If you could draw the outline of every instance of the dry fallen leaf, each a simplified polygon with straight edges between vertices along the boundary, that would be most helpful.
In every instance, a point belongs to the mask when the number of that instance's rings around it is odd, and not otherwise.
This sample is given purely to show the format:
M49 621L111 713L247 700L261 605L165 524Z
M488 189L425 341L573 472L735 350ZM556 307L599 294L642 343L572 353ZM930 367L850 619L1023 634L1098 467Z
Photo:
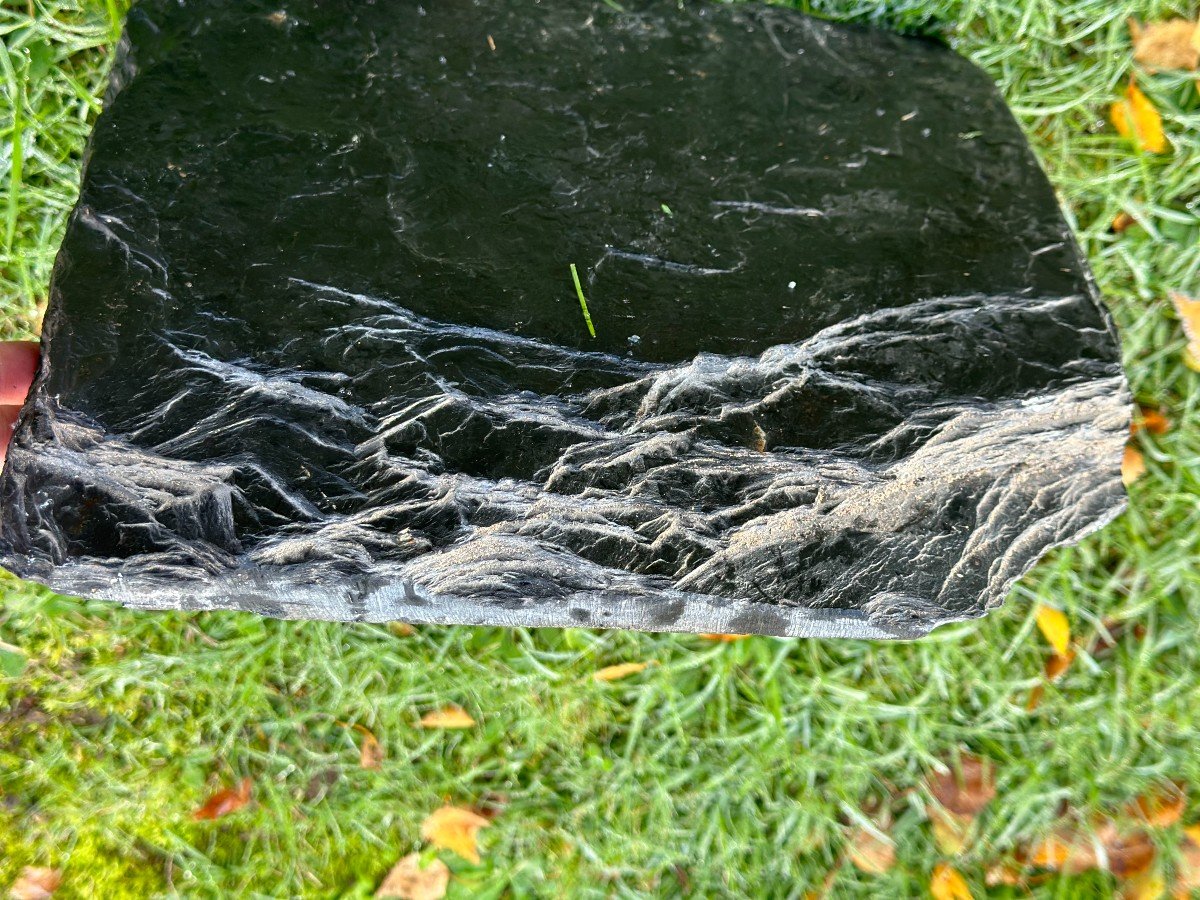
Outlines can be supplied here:
M854 866L864 873L877 875L886 873L895 864L895 849L892 843L879 836L874 832L865 828L857 828L851 836L846 846L846 855Z
M1129 810L1130 814L1139 818L1152 828L1169 828L1181 820L1187 804L1186 790L1182 784L1172 782L1158 787L1148 794L1136 798Z
M989 887L1012 886L1021 886L1025 883L1025 879L1019 868L1011 863L1006 862L1002 863L996 863L988 867L985 874L985 884Z
M1182 18L1174 18L1166 21L1143 25L1132 19L1128 22L1134 49L1134 59L1151 71L1171 69L1194 70L1200 62L1200 31L1196 23Z
M1025 707L1026 712L1032 712L1036 710L1042 701L1044 694L1044 685L1039 683L1032 688L1026 702Z
M1068 669L1075 658L1075 652L1069 648L1066 654L1061 654L1055 653L1046 661L1045 668L1045 676L1050 681L1055 681L1061 677Z
M421 718L419 723L421 727L435 729L465 729L476 725L475 720L462 708L455 705L450 705L438 710L430 712Z
M957 766L942 772L934 772L927 776L926 782L931 794L944 809L957 815L971 817L978 815L996 795L991 762L964 752L959 757Z
M397 900L439 900L445 896L451 876L450 869L440 859L433 859L425 868L421 867L419 854L413 853L402 858L389 872L374 894L375 898L397 898Z
M1149 871L1155 857L1155 847L1147 832L1139 830L1122 832L1112 821L1101 821L1092 833L1065 828L1031 848L1028 858L1031 865L1070 874L1076 874L1090 869L1103 867L1119 878L1125 880L1136 878Z
M1103 629L1094 637L1090 651L1092 657L1102 657L1111 653L1122 640L1127 633L1131 633L1135 639L1142 640L1146 634L1146 627L1143 623L1108 618L1103 623Z
M648 663L625 663L608 666L593 673L592 678L599 682L609 682L621 679L643 671L647 668Z
M1122 136L1132 139L1140 150L1157 154L1163 152L1168 148L1160 114L1149 99L1141 92L1132 78L1124 93L1124 98L1112 104L1110 111L1110 120Z
M1125 446L1121 467L1121 475L1123 483L1126 487L1130 486L1146 473L1146 466L1144 456L1136 446L1131 443Z
M1174 890L1177 895L1187 897L1190 892L1200 890L1200 823L1184 829L1184 835L1179 847L1179 860L1176 870Z
M1044 604L1039 604L1036 611L1036 624L1046 640L1058 655L1064 656L1069 652L1071 635L1069 622L1066 616L1062 611Z
M415 629L411 624L400 621L393 621L388 623L388 630L393 636L400 637L407 637L411 636L415 633Z
M426 818L421 827L421 836L438 848L449 850L476 865L481 862L476 843L478 831L491 824L488 819L471 810L446 804Z
M1097 867L1098 861L1094 844L1090 837L1068 830L1061 830L1031 847L1027 857L1031 866L1072 874L1082 872Z
M211 795L204 805L193 813L193 819L198 820L213 820L237 811L245 807L249 802L251 797L252 781L248 778L243 778L236 788L228 788L218 791Z
M1119 894L1120 900L1160 900L1166 893L1166 881L1162 874L1156 871L1149 871L1125 882L1121 887Z
M1121 211L1115 216L1110 224L1110 230L1117 234L1121 234L1136 222L1133 216L1127 212Z
M1177 292L1169 292L1170 299L1175 309L1188 342L1184 355L1184 362L1190 368L1196 371L1200 371L1200 299L1195 299Z
M746 634L734 634L712 633L702 633L698 635L701 639L716 642L734 642L742 640L750 636Z
M384 756L383 748L377 738L369 731L363 729L360 747L360 765L363 769L374 770L380 769Z
M930 883L930 892L936 900L972 900L973 896L963 876L953 867L945 863L939 863L934 867Z
M1142 431L1156 435L1166 434L1170 428L1170 423L1166 416L1159 410L1139 406L1138 410L1131 422L1130 429L1132 435Z
M61 884L62 876L60 871L52 868L26 866L11 887L9 893L10 900L49 900Z
M1126 834L1118 834L1114 826L1109 826L1107 832L1102 828L1100 835L1106 852L1109 871L1119 878L1127 880L1139 877L1148 872L1154 861L1156 854L1156 848L1150 836L1141 830Z
M933 807L928 810L934 841L941 852L947 856L958 856L966 848L974 817L959 815L937 807Z

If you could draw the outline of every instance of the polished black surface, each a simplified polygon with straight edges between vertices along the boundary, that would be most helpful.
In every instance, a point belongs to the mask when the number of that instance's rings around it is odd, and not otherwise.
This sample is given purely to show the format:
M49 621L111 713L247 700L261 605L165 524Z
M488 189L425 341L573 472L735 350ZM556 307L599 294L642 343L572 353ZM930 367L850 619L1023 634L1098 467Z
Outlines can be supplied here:
M1 487L3 564L60 589L147 607L228 607L291 616L808 634L909 635L987 610L1040 554L1107 521L1124 501L1118 472L1128 403L1114 334L1046 180L994 88L980 70L936 43L836 25L757 5L470 2L146 2L134 9L52 285L43 370L20 424ZM590 336L569 268L576 265L596 335Z

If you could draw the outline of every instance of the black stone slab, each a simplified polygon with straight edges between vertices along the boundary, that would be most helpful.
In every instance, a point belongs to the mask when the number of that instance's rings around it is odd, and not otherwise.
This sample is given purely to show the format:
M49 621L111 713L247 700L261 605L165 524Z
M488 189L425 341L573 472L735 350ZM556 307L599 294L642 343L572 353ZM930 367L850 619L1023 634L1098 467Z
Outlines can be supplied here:
M233 608L291 617L902 637L986 612L1043 552L1101 526L1123 506L1119 466L1129 413L1115 335L1045 178L998 94L983 72L936 43L832 24L760 5L449 0L439 3L144 1L134 10L53 280L41 371L0 482L3 565L58 590L149 608ZM596 333L589 336L569 266L577 265Z

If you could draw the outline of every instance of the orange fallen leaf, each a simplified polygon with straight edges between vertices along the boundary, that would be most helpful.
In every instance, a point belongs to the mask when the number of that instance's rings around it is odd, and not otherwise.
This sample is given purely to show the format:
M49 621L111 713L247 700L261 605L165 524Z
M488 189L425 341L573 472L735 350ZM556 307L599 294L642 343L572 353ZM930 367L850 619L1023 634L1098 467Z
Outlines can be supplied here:
M374 894L374 898L396 898L396 900L441 900L446 894L451 876L450 868L439 859L434 859L426 866L422 868L419 854L413 853L402 858L389 872Z
M1132 879L1149 871L1156 854L1154 843L1146 832L1141 830L1122 831L1111 821L1100 821L1093 834L1064 827L1032 848L1027 856L1031 865L1070 874L1076 874L1091 869L1103 867L1120 879Z
M1069 650L1071 634L1069 622L1065 614L1061 611L1045 604L1039 604L1036 611L1036 624L1046 640L1058 655L1065 656Z
M1187 797L1185 789L1181 784L1173 782L1160 786L1148 794L1136 798L1129 808L1130 814L1139 818L1152 828L1169 828L1181 820L1187 804Z
M476 865L480 864L480 858L477 848L477 835L479 830L490 825L489 819L471 810L446 804L426 818L421 827L421 836L436 847L452 851L464 859Z
M968 753L961 753L956 767L940 773L936 771L927 776L926 781L929 791L942 807L952 813L962 816L973 817L979 814L996 795L992 766L990 762Z
M193 819L198 820L213 820L240 810L248 804L251 798L252 788L252 781L248 778L243 778L236 788L226 788L218 791L211 795L204 805L193 813Z
M1133 140L1139 150L1156 154L1164 152L1168 147L1160 115L1152 103L1137 86L1132 77L1124 93L1124 98L1112 104L1110 111L1110 120L1122 136Z
M647 668L648 663L640 662L631 662L607 666L593 673L592 678L598 682L609 682L621 679L643 671Z
M701 633L698 636L702 639L715 642L734 642L742 640L750 636L746 634Z
M434 729L464 729L472 727L476 724L474 719L463 709L455 705L449 705L441 709L427 713L419 721L420 727Z
M1174 18L1166 21L1142 25L1132 18L1128 23L1134 47L1134 59L1151 71L1171 69L1194 70L1200 62L1200 31L1196 23L1182 18Z
M10 888L9 893L10 900L49 900L61 884L62 876L60 871L52 868L27 866L23 868L17 879Z
M1032 712L1038 708L1044 695L1044 685L1039 683L1032 688L1025 704L1025 711Z
M1190 368L1196 371L1200 371L1200 299L1195 299L1178 292L1169 292L1169 297L1174 307L1188 342L1184 355L1184 362Z
M407 637L411 636L415 633L415 629L411 624L400 621L393 621L388 623L388 630L393 636L400 637Z
M1200 824L1184 828L1184 834L1179 847L1179 862L1177 866L1174 890L1179 896L1188 896L1190 892L1200 890Z
M847 856L853 865L864 873L878 875L886 873L895 864L895 849L893 844L865 828L858 828L851 836L846 849Z
M1121 467L1121 475L1123 483L1126 487L1130 486L1144 475L1147 471L1144 457L1140 450L1131 443L1125 446Z
M369 731L363 729L360 747L360 765L363 769L372 770L380 770L384 755L383 749L377 738Z
M1070 874L1076 874L1096 867L1098 863L1094 843L1086 836L1067 830L1061 830L1033 845L1028 854L1028 861L1032 866Z
M930 892L936 900L972 900L973 896L963 876L953 867L945 863L939 863L934 867L930 883Z
M1069 648L1066 654L1061 654L1055 653L1046 661L1045 668L1045 676L1050 681L1055 681L1061 677L1068 669L1075 658L1075 652Z
M1139 407L1131 422L1130 429L1132 435L1142 431L1156 435L1166 434L1170 428L1170 422L1161 411L1145 407Z
M1121 234L1136 222L1135 218L1127 212L1121 210L1113 219L1110 224L1110 230L1117 234Z

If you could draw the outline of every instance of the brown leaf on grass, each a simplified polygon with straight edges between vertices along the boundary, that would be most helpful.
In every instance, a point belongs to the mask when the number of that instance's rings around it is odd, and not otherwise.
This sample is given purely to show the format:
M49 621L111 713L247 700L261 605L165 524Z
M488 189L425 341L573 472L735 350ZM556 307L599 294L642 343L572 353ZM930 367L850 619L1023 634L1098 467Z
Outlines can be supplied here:
M248 778L243 778L236 788L227 788L214 792L200 808L193 813L193 820L213 820L240 810L248 804L251 798L252 790L252 781Z
M17 879L10 888L9 897L13 900L49 900L61 884L62 876L60 871L52 868L27 866L23 868Z
M388 873L374 894L374 898L396 898L396 900L440 900L445 896L451 876L450 869L439 859L434 859L422 869L419 853L412 853L402 858Z
M1144 639L1146 632L1146 626L1141 623L1132 623L1126 620L1107 619L1104 623L1104 632L1096 635L1090 652L1093 657L1103 656L1111 652L1128 632L1132 633L1135 638L1139 640Z
M1179 847L1179 861L1176 869L1174 889L1177 896L1187 897L1191 892L1200 890L1200 824L1184 828L1184 834Z
M1159 786L1149 793L1136 798L1130 806L1129 813L1145 822L1150 828L1169 828L1181 820L1187 804L1186 790L1182 784L1174 782Z
M1200 62L1200 31L1196 23L1182 18L1174 18L1166 21L1142 25L1132 18L1128 23L1134 47L1134 59L1150 71L1174 69L1194 70Z
M1145 831L1135 831L1128 834L1119 834L1111 824L1107 833L1102 830L1101 834L1107 858L1107 868L1117 877L1124 880L1139 877L1148 871L1153 864L1156 854L1156 848L1150 836Z
M1026 712L1032 712L1036 710L1042 701L1044 694L1044 684L1039 683L1032 688L1026 702L1025 707Z
M1067 829L1061 829L1052 835L1034 844L1027 854L1029 864L1034 867L1070 874L1077 874L1097 867L1098 861L1094 843L1089 836Z
M1149 871L1155 859L1155 847L1149 835L1144 830L1122 831L1111 820L1100 821L1093 833L1069 828L1059 829L1050 837L1032 847L1027 855L1031 865L1068 874L1075 874L1097 868L1103 868L1122 880L1134 879Z
M362 739L360 745L360 765L363 769L372 770L379 770L385 755L379 740L369 731L362 728Z
M1164 152L1168 147L1159 112L1131 78L1124 92L1124 98L1112 104L1110 111L1110 119L1121 136L1131 139L1140 150L1156 154Z
M1058 655L1064 656L1069 652L1071 635L1069 620L1062 611L1044 604L1039 604L1036 611L1036 624L1046 640Z
M698 635L701 639L714 642L734 642L742 640L751 636L746 634L702 633Z
M393 621L388 623L387 627L390 633L396 637L407 637L411 636L415 633L415 629L411 624L400 621Z
M1045 676L1049 681L1056 681L1066 672L1076 656L1075 651L1069 648L1066 654L1061 654L1055 653L1046 661L1044 670Z
M303 793L304 800L308 802L314 802L323 798L331 786L337 782L340 776L338 770L334 768L326 768L315 773L309 780Z
M953 867L945 863L938 863L933 870L930 883L930 893L937 900L972 900L973 896L963 876Z
M1169 292L1169 297L1174 307L1188 341L1184 356L1184 362L1190 368L1196 371L1200 371L1200 299L1195 299L1178 292Z
M1012 886L1021 886L1025 884L1026 879L1017 866L1009 862L991 864L985 872L985 885L989 887Z
M1125 446L1121 467L1121 473L1123 484L1127 487L1134 483L1146 473L1146 466L1143 454L1136 446L1131 443Z
M858 828L851 836L846 849L847 856L853 865L864 873L878 875L886 873L895 864L895 849L893 844L864 828Z
M1170 428L1170 422L1160 410L1139 406L1138 410L1131 421L1130 430L1132 436L1142 431L1156 435L1166 434Z
M1136 223L1135 218L1127 212L1121 210L1113 219L1110 224L1110 229L1113 233L1120 234Z
M593 673L592 678L598 682L609 682L621 679L641 672L647 668L648 663L642 662L631 662L607 666Z
M976 817L996 795L993 768L990 762L968 753L959 755L958 766L943 772L934 772L927 776L926 781L929 790L937 802L946 810L959 816Z
M491 824L487 818L469 809L448 805L444 805L426 818L421 827L421 836L438 848L449 850L477 866L481 862L477 847L477 835L479 830Z
M439 710L433 711L426 714L420 719L419 723L422 728L433 729L464 729L472 727L477 723L464 709L455 705L449 705Z

